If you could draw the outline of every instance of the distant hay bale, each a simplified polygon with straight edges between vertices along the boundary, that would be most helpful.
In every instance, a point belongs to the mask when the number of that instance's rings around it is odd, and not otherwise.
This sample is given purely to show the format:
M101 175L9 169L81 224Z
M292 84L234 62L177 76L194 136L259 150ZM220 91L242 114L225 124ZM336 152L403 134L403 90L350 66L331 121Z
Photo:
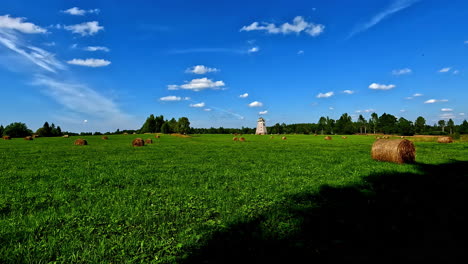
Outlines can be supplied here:
M347 137L346 136L342 136L342 139L347 139Z
M232 141L233 140L234 141L238 141L238 138L237 137L233 137Z
M104 140L108 140L108 137L107 136L103 136L102 139Z
M246 141L245 138L241 137L240 139L239 137L239 141L245 142Z
M280 139L284 140L288 139L284 136Z
M123 135L128 135L128 133L126 132L124 132Z
M438 143L453 143L453 141L452 137L439 137L437 140Z
M35 134L31 136L33 137L31 138L36 138L40 136Z
M314 134L314 136L317 136L317 134Z
M69 135L64 135L61 137L65 138L69 138Z
M272 136L270 136L270 139L274 139L274 137Z
M416 151L414 145L411 141L404 139L393 139L391 140L379 140L375 141L372 147L371 153L372 159L380 161L384 161L398 163L415 163L415 153Z
M33 140L33 137L31 136L27 136L23 139L25 140L29 140L27 141Z
M160 138L160 135L155 135L155 138Z
M375 139L380 139L380 137L376 137Z
M133 131L133 135L136 135L138 133L134 132Z
M145 140L145 144L152 144L153 142L153 140L148 138L148 139Z
M327 136L323 139L328 140L332 140L332 137L331 136Z
M132 141L132 146L137 147L144 146L144 142L143 139L139 138L137 138Z
M2 138L5 140L11 140L11 137L9 136L3 136Z
M399 138L403 139L406 137L402 136Z
M88 145L87 141L83 139L78 139L74 141L74 145L80 145L80 146L84 145Z

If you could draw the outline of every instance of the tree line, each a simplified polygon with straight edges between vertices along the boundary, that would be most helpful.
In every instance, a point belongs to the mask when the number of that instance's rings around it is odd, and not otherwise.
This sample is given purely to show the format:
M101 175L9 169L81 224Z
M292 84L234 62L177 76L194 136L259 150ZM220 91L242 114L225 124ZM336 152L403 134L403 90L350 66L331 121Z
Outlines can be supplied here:
M354 123L351 116L344 112L339 119L335 120L328 117L320 117L317 123L277 124L267 127L268 134L357 134L367 134L371 133L396 134L406 136L410 136L415 134L426 135L447 135L468 134L468 123L465 119L460 125L455 125L453 120L439 120L436 124L428 125L424 117L420 116L413 122L402 117L398 118L390 114L385 113L380 116L376 113L372 113L367 121L361 114ZM130 130L122 130L118 129L114 132L83 132L79 133L67 132L63 132L60 127L52 123L51 125L47 122L35 132L31 131L24 123L14 122L5 127L0 124L0 136L20 137L24 137L32 135L37 135L41 137L53 137L65 135L105 135L129 133L163 133L168 134L172 133L191 134L251 134L255 133L256 128L243 127L241 128L226 128L222 127L216 128L212 127L208 128L194 128L190 127L190 120L186 117L182 117L177 120L173 118L169 120L165 119L163 115L157 116L151 114L145 121L140 129Z

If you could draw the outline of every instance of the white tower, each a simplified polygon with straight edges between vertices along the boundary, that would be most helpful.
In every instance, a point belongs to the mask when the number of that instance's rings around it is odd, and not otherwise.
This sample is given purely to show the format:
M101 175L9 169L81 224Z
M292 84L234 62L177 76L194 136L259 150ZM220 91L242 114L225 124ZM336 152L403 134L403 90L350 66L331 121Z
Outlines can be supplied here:
M265 124L265 120L261 117L260 117L257 122L256 135L266 135L267 133L266 125Z

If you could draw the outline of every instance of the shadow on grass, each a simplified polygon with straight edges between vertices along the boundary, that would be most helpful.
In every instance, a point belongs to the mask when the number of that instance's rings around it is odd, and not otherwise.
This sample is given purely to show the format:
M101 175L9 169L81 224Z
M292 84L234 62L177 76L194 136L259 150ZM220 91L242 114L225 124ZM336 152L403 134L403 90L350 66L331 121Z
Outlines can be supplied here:
M299 263L347 261L373 262L418 261L426 260L459 262L460 259L468 259L468 162L455 162L447 164L438 165L416 164L422 174L400 173L367 176L362 185L339 188L323 186L318 194L297 194L271 212L254 220L229 227L226 231L216 233L202 248L195 251L182 263L242 263L246 262L269 263Z

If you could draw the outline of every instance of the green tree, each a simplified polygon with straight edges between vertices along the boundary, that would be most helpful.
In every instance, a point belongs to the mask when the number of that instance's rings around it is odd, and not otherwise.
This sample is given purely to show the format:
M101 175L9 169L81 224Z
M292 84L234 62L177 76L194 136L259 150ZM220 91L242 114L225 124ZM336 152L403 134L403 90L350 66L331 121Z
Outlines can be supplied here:
M462 134L468 134L468 123L465 119L459 127L459 133Z
M52 136L52 130L48 122L46 121L43 126L44 127L39 128L36 132L36 134L42 137L48 137Z
M177 123L178 133L182 134L186 134L189 133L190 127L190 123L188 118L186 117L180 117Z
M397 123L398 130L399 135L410 136L414 135L414 127L411 121L405 119L405 118L402 117L398 119L398 125Z
M426 122L426 121L422 116L418 116L415 122L415 132L419 134L421 134L425 132Z
M142 127L141 126L140 133L154 133L156 129L156 125L155 118L153 114L151 114L146 120Z
M441 126L442 132L446 132L444 131L446 124L445 120L439 120L438 123L438 124L440 128Z
M326 118L324 117L320 117L318 124L318 129L321 130L321 134L323 135L323 132L326 127Z
M354 128L351 116L350 116L346 113L345 113L336 121L335 128L336 133L341 134L353 134L355 130L354 129Z
M155 122L154 126L155 124L154 131L156 133L158 133L162 131L162 126L165 122L164 120L164 116L162 115L155 117Z
M447 126L450 130L450 134L453 134L453 130L455 125L453 120L451 119L449 119L447 123Z
M385 134L389 134L396 133L397 131L397 118L394 116L393 115L384 113L384 114L379 117L378 122L378 128Z
M29 136L33 133L32 132L31 130L27 128L26 124L17 122L13 123L12 123L4 128L4 135L7 135L11 137L24 137Z
M168 122L164 122L161 127L161 133L167 134L171 133L170 127Z
M4 128L3 125L0 125L0 137L2 137L4 132Z
M177 133L178 131L178 124L175 118L173 118L167 123L169 124L170 132L171 133Z
M378 124L379 116L378 118L377 112L376 114L375 112L371 114L371 120L370 118L369 122L372 126L374 135L376 133L376 129Z
M363 132L363 128L365 127L366 121L364 117L363 118L362 114L360 114L357 121L358 126L360 130L360 134L364 133Z

